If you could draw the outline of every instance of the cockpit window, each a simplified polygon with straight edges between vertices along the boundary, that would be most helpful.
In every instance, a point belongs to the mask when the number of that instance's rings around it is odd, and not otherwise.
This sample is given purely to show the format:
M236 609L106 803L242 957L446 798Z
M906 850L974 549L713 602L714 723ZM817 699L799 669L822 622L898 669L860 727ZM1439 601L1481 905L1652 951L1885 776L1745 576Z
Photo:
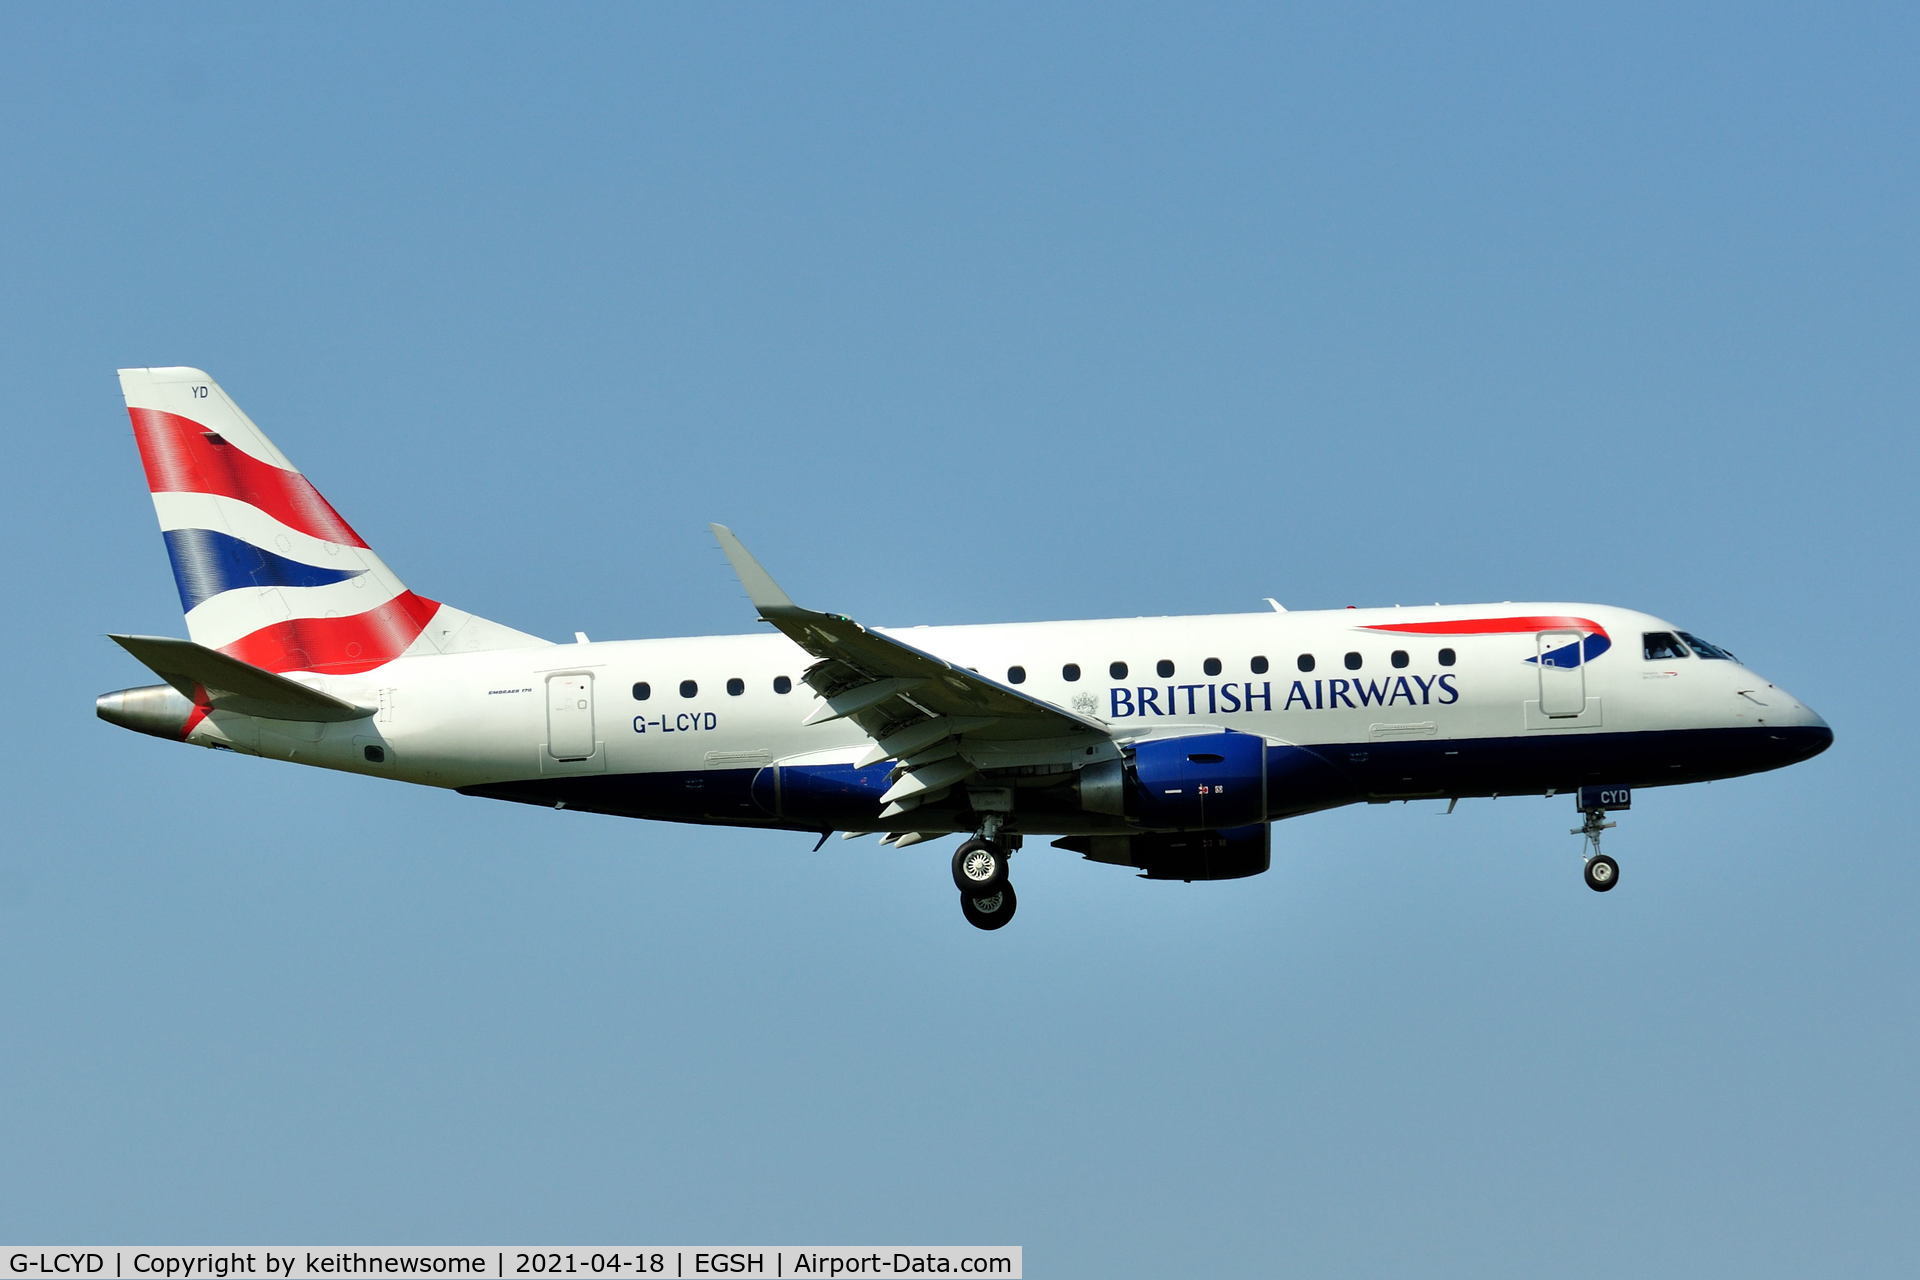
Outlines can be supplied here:
M1706 659L1737 661L1733 654L1717 646L1707 643L1688 633L1680 632L1680 636L1698 657Z
M1666 660L1687 658L1689 654L1672 632L1651 632L1643 634L1644 657L1648 660Z

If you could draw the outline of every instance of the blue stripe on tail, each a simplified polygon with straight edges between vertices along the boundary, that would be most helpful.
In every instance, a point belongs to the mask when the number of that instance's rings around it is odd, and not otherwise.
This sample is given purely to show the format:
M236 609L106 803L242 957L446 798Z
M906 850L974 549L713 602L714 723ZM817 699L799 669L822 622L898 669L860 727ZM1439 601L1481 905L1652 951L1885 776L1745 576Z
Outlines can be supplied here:
M279 555L224 533L203 529L165 530L165 538L184 612L189 611L207 599L234 588L252 586L307 587L328 585L359 576L364 570L337 570L311 565Z

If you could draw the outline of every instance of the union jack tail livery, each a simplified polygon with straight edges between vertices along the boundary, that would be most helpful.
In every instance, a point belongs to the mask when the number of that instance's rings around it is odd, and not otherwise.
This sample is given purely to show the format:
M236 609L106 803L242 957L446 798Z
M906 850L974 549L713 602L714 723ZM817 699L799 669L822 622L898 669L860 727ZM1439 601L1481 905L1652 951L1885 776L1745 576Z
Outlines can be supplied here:
M211 377L196 368L121 369L119 376L191 637L196 644L268 671L350 675L375 669L405 654L462 652L539 645L547 642L425 598L407 587Z

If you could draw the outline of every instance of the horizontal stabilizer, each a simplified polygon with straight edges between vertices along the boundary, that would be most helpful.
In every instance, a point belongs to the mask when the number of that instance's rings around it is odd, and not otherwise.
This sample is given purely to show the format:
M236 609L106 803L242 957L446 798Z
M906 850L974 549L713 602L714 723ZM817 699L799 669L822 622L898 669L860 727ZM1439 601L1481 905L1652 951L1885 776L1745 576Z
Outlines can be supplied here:
M344 722L372 716L374 709L355 705L295 681L185 639L111 634L111 638L188 699L210 705L215 709L271 719L313 722Z

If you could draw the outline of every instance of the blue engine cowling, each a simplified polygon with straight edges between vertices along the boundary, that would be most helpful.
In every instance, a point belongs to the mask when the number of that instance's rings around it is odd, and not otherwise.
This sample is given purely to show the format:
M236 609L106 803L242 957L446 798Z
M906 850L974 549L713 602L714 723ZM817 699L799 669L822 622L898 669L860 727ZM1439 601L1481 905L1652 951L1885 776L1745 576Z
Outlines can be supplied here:
M1087 808L1123 816L1144 829L1167 831L1222 830L1267 821L1266 741L1258 735L1232 731L1147 741L1134 746L1130 760L1086 770L1082 790Z

